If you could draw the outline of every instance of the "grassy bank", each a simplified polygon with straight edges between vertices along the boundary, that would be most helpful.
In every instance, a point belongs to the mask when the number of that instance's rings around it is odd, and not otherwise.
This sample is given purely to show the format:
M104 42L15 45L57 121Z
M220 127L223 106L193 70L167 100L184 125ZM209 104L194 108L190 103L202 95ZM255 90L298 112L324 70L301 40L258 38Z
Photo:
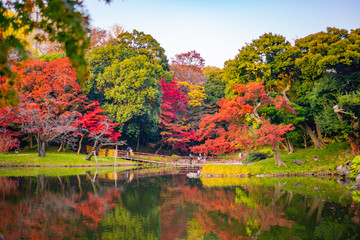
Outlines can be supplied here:
M324 149L301 149L292 154L287 154L285 153L281 154L281 158L287 165L287 167L279 167L273 163L275 162L273 157L248 165L217 165L211 164L203 166L202 173L205 174L217 174L228 175L249 174L254 175L259 174L280 173L278 172L287 173L299 173L316 172L333 171L337 166L346 162L347 161L352 159L351 153L351 149L348 143L336 143L327 145ZM299 166L292 162L297 159L305 163ZM313 161L314 156L319 156L320 161Z
M326 178L312 178L304 177L282 178L213 178L206 178L202 177L201 180L204 186L209 187L215 188L232 187L242 187L248 189L252 187L258 186L275 188L277 185L281 185L281 190L287 191L313 197L319 197L328 201L346 203L351 203L351 194L349 194L349 188L342 186L334 181L330 181Z
M36 168L30 167L26 168L22 167L21 168L14 167L10 168L0 168L0 176L9 177L14 177L18 176L25 177L34 177L39 175L43 175L48 177L61 176L85 175L88 171L93 175L96 171L98 175L102 174L107 174L115 172L115 167L98 167L100 168L92 167L68 167L64 168L54 167L50 168L46 167L47 168L37 167ZM116 172L120 172L130 169L134 169L136 167L128 166L122 167L116 167Z
M37 152L21 152L17 154L15 153L4 153L0 154L0 165L5 166L9 165L12 166L21 165L25 165L32 166L37 165L44 166L42 165L53 166L96 166L96 162L94 157L89 161L85 160L86 155L82 154L77 155L77 153L69 151L70 152L58 152L54 149L50 149L46 154L45 158L39 158ZM103 165L112 165L115 163L113 157L97 157L100 166ZM117 164L122 165L133 165L137 163L121 159L117 159Z

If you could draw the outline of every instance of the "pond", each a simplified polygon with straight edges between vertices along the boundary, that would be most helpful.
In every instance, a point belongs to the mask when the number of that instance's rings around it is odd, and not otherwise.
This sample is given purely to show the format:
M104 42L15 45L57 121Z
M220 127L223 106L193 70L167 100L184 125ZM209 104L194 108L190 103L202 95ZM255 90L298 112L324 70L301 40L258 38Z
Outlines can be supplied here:
M55 177L42 174L36 176L20 177L0 177L0 233L7 239L220 239L360 239L360 203L355 201L349 188L342 185L336 179L314 178L205 178L199 179L187 177L187 170L171 169L152 169L116 170L112 171L94 171L73 175Z

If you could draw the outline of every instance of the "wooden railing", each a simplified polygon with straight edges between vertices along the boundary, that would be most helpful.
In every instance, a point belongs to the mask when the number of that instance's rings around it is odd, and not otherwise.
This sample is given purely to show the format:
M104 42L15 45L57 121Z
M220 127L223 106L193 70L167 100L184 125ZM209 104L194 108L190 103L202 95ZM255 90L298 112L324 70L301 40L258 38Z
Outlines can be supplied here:
M134 151L132 155L126 153L126 151L122 150L118 150L117 157L129 160L135 161L152 163L167 164L190 164L188 163L194 164L217 163L236 163L240 162L236 159L232 159L227 156L203 156L200 160L198 156L193 156L191 160L188 156L175 156L159 155L148 153L135 152ZM114 154L112 157L115 157L115 152Z

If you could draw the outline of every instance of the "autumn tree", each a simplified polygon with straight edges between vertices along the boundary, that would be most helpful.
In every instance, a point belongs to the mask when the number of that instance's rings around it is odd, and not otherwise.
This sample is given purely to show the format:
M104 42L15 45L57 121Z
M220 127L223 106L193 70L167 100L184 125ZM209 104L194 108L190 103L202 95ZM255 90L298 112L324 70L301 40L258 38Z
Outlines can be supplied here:
M207 115L202 121L197 132L199 137L198 141L204 141L201 145L191 148L193 152L216 154L216 155L241 149L248 151L259 146L270 145L273 150L275 158L275 163L279 165L286 165L281 160L276 142L284 140L282 136L287 132L293 129L292 124L272 124L270 120L259 114L259 109L266 106L275 105L277 109L282 108L295 113L281 96L274 98L267 93L262 82L258 83L250 83L243 85L233 85L236 96L230 100L225 98L219 102L220 111L213 115Z
M35 33L35 38L39 41L44 40L44 34L48 36L50 41L55 42L59 42L63 47L73 66L76 70L79 81L83 80L86 74L86 70L85 51L88 45L88 17L84 9L84 3L80 1L46 0L29 1L27 0L8 0L0 2L0 10L2 18L0 22L0 76L7 76L7 85L5 89L0 86L0 99L9 98L12 102L16 101L12 94L14 82L13 83L14 76L11 71L11 67L8 56L15 48L22 58L27 56L26 45L16 34L4 35L11 28L16 30L25 29L24 35L28 35ZM10 9L17 13L15 15L6 15L5 13ZM37 19L33 14L39 14L42 20ZM111 0L103 0L108 3Z
M200 55L200 54L195 51L189 51L189 52L176 55L174 60L172 60L171 67L171 72L175 78L179 81L184 81L192 85L198 85L203 84L204 80L203 70L205 65L205 61Z
M79 115L79 111L86 100L86 96L82 94L80 85L77 82L75 73L68 59L58 59L58 60L47 62L35 60L30 60L23 62L15 70L18 74L20 79L18 87L21 93L19 97L20 101L19 106L19 114L21 122L21 128L24 133L35 133L37 142L39 157L45 157L46 144L62 134L70 131L72 127L72 123L76 120Z
M162 95L161 111L159 128L161 137L160 146L156 152L157 153L162 149L164 145L168 145L175 149L180 149L183 151L187 151L187 145L190 141L195 139L194 132L190 130L189 126L182 124L182 118L185 118L184 113L186 110L187 102L186 97L179 89L176 79L170 82L166 82L164 78L160 81L161 85Z
M109 142L115 142L122 135L114 130L119 124L113 122L105 113L106 111L101 109L99 102L95 101L87 107L91 109L84 114L79 117L73 125L73 126L77 128L73 135L80 135L81 137L79 145L79 149L81 146L81 144L84 137L86 135L95 142L93 143L92 151L88 155L86 159L90 160L93 154L93 151L98 150L102 143Z
M113 24L110 28L109 30L103 29L99 27L95 27L91 29L90 36L90 43L89 48L91 49L96 47L105 46L109 43L114 40L116 40L117 36L125 32L123 27L118 24Z
M9 107L4 107L0 108L0 153L2 152L6 152L12 149L19 147L20 141L16 137L20 134L12 128L17 123L16 114L16 109L12 107L8 106Z
M317 109L311 109L309 105L299 101L299 92L305 90L298 85L301 81L299 72L299 68L295 64L301 55L301 50L297 47L292 45L282 35L266 33L251 42L242 48L233 60L230 60L225 63L223 79L226 84L225 92L227 96L232 96L234 93L232 86L236 84L244 84L250 82L257 82L264 81L265 86L267 91L272 91L281 94L286 100L295 104L304 109L298 113L304 114L304 121L296 123L301 127L301 131L306 132L311 139L315 148L321 148L326 145L322 138L322 132L314 117L314 112Z

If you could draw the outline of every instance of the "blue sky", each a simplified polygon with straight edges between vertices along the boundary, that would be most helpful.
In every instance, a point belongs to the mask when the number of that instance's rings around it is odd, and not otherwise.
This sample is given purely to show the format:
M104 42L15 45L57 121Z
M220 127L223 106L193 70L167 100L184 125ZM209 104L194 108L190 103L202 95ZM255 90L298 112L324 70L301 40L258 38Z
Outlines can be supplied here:
M223 67L224 62L235 57L239 49L265 33L271 32L285 36L290 42L316 32L325 31L327 27L335 27L349 30L360 28L360 0L354 0L237 0L113 0L110 5L98 0L85 0L91 19L91 25L108 29L114 23L122 25L127 32L137 29L153 36L165 50L170 61L176 54L197 50L205 60L206 65Z

